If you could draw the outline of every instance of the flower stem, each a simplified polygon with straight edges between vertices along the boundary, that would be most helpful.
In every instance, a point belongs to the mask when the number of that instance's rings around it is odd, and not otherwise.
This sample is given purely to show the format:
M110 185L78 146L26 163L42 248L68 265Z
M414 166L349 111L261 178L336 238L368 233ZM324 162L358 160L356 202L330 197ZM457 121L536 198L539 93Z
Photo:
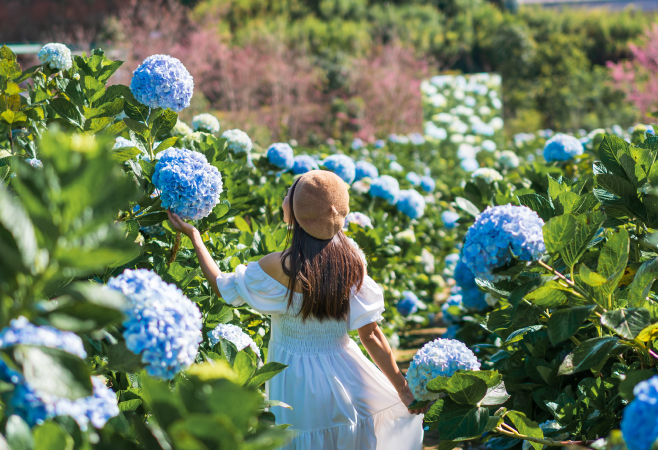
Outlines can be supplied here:
M580 445L582 446L590 444L595 441L558 441L551 439L546 439L523 435L506 424L501 424L507 428L502 428L500 425L493 430L508 437L525 440L536 443L542 444L548 446L560 447L564 447L574 445Z
M180 247L181 242L182 238L182 233L179 231L177 231L175 240L174 245L172 249L172 253L169 259L168 264L169 265L171 265L175 260Z

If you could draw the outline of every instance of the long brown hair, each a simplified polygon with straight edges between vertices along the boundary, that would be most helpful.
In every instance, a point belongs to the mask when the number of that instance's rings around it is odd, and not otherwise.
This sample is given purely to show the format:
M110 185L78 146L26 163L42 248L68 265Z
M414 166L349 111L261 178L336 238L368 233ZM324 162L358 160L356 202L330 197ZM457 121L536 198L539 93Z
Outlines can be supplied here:
M288 290L288 308L292 307L295 287L301 287L304 298L299 313L305 321L310 316L321 321L325 319L346 320L349 312L349 302L352 289L360 290L365 276L365 266L358 253L351 245L341 229L332 239L322 240L312 237L300 226L295 217L292 205L297 182L295 182L289 192L291 226L288 231L287 240L288 248L281 254L282 271L289 277Z

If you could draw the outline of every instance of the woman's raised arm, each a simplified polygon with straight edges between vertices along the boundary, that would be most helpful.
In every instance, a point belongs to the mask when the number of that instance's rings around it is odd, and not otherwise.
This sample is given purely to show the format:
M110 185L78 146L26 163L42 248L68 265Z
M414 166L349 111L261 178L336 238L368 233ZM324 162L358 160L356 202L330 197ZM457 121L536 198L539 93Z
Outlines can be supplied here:
M212 258L203 241L198 230L193 226L185 222L176 214L167 209L168 216L173 228L178 231L184 234L191 240L198 258L200 266L205 277L208 281L214 293L219 297L222 297L217 286L217 278L221 273L220 269Z

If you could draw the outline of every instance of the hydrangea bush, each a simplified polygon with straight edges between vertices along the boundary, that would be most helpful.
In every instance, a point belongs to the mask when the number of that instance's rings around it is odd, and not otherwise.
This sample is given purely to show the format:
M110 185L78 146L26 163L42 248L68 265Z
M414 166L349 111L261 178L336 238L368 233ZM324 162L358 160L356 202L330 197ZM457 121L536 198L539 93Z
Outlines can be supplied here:
M170 148L160 153L160 158L155 167L155 172L152 179L154 184L161 192L160 196L163 208L169 208L183 219L200 219L207 216L219 201L220 195L223 189L222 178L217 168L209 164L203 154L183 148Z
M123 323L124 327L123 335L128 349L134 353L140 355L149 375L164 379L171 379L179 372L194 363L198 348L202 339L201 332L202 323L201 314L196 304L190 301L175 285L167 284L156 274L146 269L132 270L126 269L122 274L108 281L109 287L123 293L129 301L129 307L126 312L127 318Z

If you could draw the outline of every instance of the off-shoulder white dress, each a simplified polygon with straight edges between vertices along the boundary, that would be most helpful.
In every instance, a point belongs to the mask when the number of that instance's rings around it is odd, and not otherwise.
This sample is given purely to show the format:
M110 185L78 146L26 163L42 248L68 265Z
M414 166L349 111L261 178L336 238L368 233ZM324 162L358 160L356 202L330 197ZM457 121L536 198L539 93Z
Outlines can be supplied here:
M233 274L221 274L217 279L217 285L225 301L235 307L246 303L261 313L271 315L271 339L269 345L268 360L284 363L290 366L272 379L267 386L269 398L283 401L293 408L272 407L278 423L291 424L296 436L285 450L421 450L423 437L422 416L410 414L383 373L363 355L357 344L346 333L383 318L384 304L381 288L367 275L361 289L351 295L349 321L328 320L321 322L309 318L304 322L296 313L301 305L302 294L294 294L294 310L287 308L287 288L264 272L256 261L247 266L239 265Z

